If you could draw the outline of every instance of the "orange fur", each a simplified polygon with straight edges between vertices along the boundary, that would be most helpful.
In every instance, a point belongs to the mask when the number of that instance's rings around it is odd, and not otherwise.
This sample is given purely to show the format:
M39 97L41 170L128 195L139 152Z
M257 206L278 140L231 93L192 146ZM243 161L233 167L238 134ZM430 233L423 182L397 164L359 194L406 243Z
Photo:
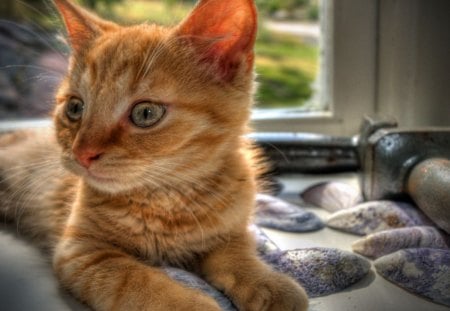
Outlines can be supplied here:
M103 21L65 0L54 0L65 20L70 41L74 50L68 74L58 90L54 115L55 131L37 131L0 137L0 175L7 187L0 187L0 193L4 198L1 211L9 218L14 218L53 255L54 269L62 284L78 298L97 310L220 310L215 301L196 290L189 289L172 280L157 267L163 265L173 265L195 271L231 298L240 310L307 310L307 299L303 289L287 277L273 271L257 258L252 240L247 230L256 190L256 172L248 146L244 138L252 104L253 88L253 47L256 30L256 16L254 4L249 0L203 0L182 24L173 28L145 25L123 27ZM130 114L135 104L144 101L165 105L166 115L154 126L144 129L131 124ZM84 111L80 120L70 120L65 113L72 96L84 101ZM89 162L80 162L81 155L90 158ZM215 17L220 26L210 22ZM15 217L20 209L21 219Z

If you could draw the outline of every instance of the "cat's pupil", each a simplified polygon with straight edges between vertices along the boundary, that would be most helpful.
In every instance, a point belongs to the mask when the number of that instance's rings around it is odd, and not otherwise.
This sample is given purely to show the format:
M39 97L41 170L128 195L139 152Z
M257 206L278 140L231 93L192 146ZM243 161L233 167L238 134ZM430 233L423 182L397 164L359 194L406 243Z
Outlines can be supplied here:
M83 113L84 106L83 102L79 99L75 98L71 98L67 104L66 109L66 114L68 118L72 121L76 121L80 119Z
M77 114L80 110L80 106L79 103L72 103L71 106L71 111L73 114Z
M152 113L150 109L151 108L145 108L143 112L144 114L144 119L149 119L150 116L151 118Z

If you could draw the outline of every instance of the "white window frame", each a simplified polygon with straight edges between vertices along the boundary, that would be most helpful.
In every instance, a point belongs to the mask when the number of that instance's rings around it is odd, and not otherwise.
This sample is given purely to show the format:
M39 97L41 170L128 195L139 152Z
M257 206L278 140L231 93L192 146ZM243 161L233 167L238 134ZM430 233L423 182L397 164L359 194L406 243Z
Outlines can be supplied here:
M262 132L310 132L334 135L352 135L357 133L361 121L364 115L376 112L377 92L378 20L379 0L321 0L321 12L320 67L318 81L321 90L316 98L321 106L326 108L322 111L306 111L299 109L267 109L255 110L252 117L252 126L255 131ZM24 122L20 121L0 122L0 130L14 128L39 127L51 124L49 120L32 120Z
M318 81L320 89L317 99L321 107L325 107L325 111L313 112L304 112L300 110L288 109L256 110L253 115L252 124L254 130L268 132L311 132L334 135L352 135L357 133L363 116L376 112L377 92L378 20L379 0L321 0L321 44L320 67Z

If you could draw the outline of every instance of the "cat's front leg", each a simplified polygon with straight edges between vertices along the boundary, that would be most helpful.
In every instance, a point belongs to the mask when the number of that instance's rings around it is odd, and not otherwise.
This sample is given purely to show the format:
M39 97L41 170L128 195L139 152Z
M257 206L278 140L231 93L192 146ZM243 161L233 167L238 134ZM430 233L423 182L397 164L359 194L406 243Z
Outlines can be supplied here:
M290 278L285 275L276 272L264 263L254 254L252 241L248 234L244 233L232 238L207 256L203 260L201 268L205 278L212 284L229 296L233 301L240 311L303 311L308 309L308 298L303 288Z
M58 245L54 258L54 268L62 284L79 299L86 303L96 311L112 311L116 310L133 311L143 311L147 310L156 311L178 310L183 311L203 311L208 310L219 311L220 307L213 299L203 294L199 291L187 288L169 278L164 272L159 269L150 267L141 263L132 257L116 249L98 243L89 245L86 241L64 240Z

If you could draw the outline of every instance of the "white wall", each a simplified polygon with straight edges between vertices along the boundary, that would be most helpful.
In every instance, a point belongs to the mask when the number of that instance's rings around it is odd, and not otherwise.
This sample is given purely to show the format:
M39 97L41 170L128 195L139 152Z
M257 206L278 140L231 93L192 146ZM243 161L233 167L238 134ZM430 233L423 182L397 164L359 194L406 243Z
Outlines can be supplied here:
M361 121L365 114L376 114L396 117L401 127L426 126L450 126L450 0L321 0L325 5L322 10L325 28L322 39L326 46L323 54L326 58L326 76L321 77L326 86L321 99L330 105L331 111L321 116L305 116L286 118L276 116L271 119L254 121L254 127L260 131L276 131L313 132L336 135L352 135L358 132Z
M401 126L450 126L450 1L446 0L380 0L379 13L378 87L376 109L379 113L392 115L398 119Z

